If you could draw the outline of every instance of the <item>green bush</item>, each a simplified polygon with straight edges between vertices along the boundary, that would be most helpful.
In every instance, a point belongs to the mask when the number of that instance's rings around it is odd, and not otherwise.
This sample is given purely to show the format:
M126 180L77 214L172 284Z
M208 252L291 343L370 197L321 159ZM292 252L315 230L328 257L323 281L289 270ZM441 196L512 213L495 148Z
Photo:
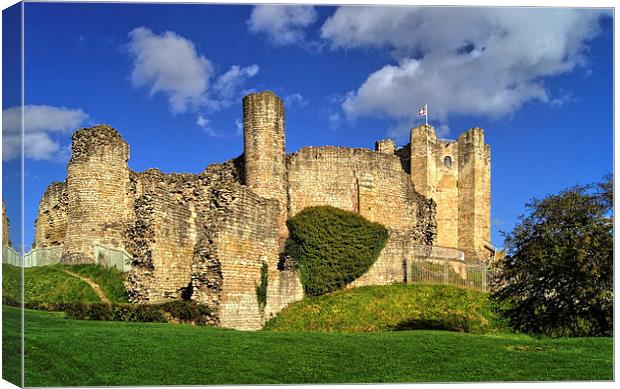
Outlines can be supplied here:
M159 305L159 309L171 316L172 319L177 321L194 323L199 324L207 324L209 318L212 317L213 313L207 306L199 304L194 301L178 300L173 300Z
M260 274L261 276L261 280L260 284L256 288L257 301L260 309L264 309L267 301L268 276L268 267L267 263L263 263Z
M24 304L25 308L39 310L65 312L68 318L79 320L123 321L132 322L157 322L188 323L204 325L208 324L213 315L212 311L207 307L193 301L173 300L168 302L159 304L130 304L126 303L118 304L63 302L52 303L42 302L31 302ZM16 301L5 301L11 305L20 306Z
M288 220L287 224L290 234L285 245L285 253L296 260L300 271L300 278L306 294L312 296L316 296L334 291L350 283L365 273L376 260L387 242L388 234L386 228L377 223L371 223L358 214L327 206L307 208Z

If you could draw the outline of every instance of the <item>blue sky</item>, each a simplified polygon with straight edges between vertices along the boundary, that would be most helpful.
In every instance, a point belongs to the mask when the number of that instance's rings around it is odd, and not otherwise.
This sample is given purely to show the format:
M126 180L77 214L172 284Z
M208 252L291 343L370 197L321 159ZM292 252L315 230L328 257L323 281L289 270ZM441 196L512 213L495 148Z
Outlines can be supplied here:
M154 166L166 172L200 172L210 163L227 160L242 153L242 137L237 126L241 117L240 98L249 91L270 89L287 101L286 146L288 153L307 145L337 145L373 148L375 140L390 136L400 145L407 143L408 128L421 123L415 116L418 107L429 102L430 120L442 137L453 138L473 125L483 127L492 151L492 240L499 244L504 243L499 231L509 231L531 197L541 197L571 185L596 181L613 169L613 37L611 12L582 9L404 8L224 6L218 5L74 4L25 3L25 95L26 107L25 245L31 245L39 199L50 182L65 180L71 133L78 128L104 122L118 129L131 148L130 167L138 172ZM10 137L4 136L4 167L16 162L11 151ZM5 124L17 102L4 98Z

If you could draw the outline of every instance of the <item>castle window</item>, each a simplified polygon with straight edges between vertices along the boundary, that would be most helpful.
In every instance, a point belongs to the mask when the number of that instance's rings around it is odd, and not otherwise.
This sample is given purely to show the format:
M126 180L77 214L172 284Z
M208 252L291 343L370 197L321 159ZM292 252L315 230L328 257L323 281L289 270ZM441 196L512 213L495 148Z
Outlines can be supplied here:
M444 166L448 168L450 168L452 163L452 160L450 156L446 156L444 159Z

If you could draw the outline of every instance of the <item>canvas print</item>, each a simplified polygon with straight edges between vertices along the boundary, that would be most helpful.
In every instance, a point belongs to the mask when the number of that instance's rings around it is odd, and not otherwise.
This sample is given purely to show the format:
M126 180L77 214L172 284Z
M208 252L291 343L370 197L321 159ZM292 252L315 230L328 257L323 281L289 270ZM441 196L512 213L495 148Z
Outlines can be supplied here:
M18 386L107 386L554 381L613 381L613 8L373 6L289 4L75 3L25 1L3 9L2 204L2 378Z

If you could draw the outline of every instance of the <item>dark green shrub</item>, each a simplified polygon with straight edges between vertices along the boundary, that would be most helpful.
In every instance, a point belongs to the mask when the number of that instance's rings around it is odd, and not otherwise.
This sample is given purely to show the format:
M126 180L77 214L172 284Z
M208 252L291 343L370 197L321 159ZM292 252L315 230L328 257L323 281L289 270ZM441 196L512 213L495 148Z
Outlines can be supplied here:
M307 295L315 296L334 291L350 283L365 273L376 260L386 243L388 236L386 228L377 223L371 223L358 214L327 206L306 208L286 222L290 233L285 245L285 253L297 261L300 272L300 278Z
M25 308L40 310L65 312L70 319L83 320L93 320L139 322L175 322L199 324L208 324L214 313L208 307L192 301L172 300L172 301L160 304L130 304L124 303L120 304L88 303L65 302L55 303L31 302L25 304Z
M64 310L69 318L73 319L84 320L114 320L114 313L110 305L102 303L72 303L64 305ZM59 306L54 307L59 309Z
M258 304L261 311L265 307L267 300L268 276L268 267L267 263L263 263L260 274L261 276L261 280L260 284L256 288L256 292Z
M199 324L207 324L208 320L214 313L207 306L199 304L194 301L177 300L173 300L159 305L159 309L163 312L170 314L171 318L182 322L189 322Z

